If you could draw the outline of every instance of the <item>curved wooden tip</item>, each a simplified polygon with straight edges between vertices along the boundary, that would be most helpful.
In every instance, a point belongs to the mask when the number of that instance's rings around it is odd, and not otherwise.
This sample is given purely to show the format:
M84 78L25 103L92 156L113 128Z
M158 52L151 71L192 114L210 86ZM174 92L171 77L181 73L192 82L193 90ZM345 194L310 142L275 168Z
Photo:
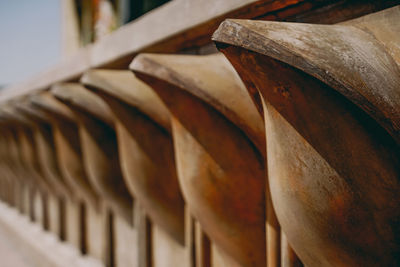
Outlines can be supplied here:
M22 98L19 98L17 102L14 105L16 109L17 110L25 116L31 120L35 122L47 122L49 121L48 116L39 109L35 108L30 102L30 101L27 96Z
M64 104L62 103L58 100L49 92L45 91L31 96L30 100L33 106L39 109L48 114L55 114L64 118L70 121L75 121L75 117L71 110Z
M107 94L134 107L138 108L142 112L147 115L160 125L164 127L165 129L170 130L170 115L168 110L159 98L148 86L133 75L131 71L119 70L89 70L82 76L81 81L87 88L97 90Z
M19 99L14 105L18 111L22 113L25 117L31 120L34 133L35 147L36 145L38 159L43 175L57 194L64 196L71 193L71 188L68 187L62 179L58 166L53 145L53 138L45 134L46 130L42 127L37 125L43 123L51 123L48 115L39 109L35 108L30 102L28 97L25 96Z
M246 133L259 149L263 153L265 145L265 139L264 126L262 117L257 110L240 78L230 64L221 53L205 56L177 55L145 54L141 54L136 57L129 67L138 75L142 74L154 77L167 82L198 97L217 110Z
M229 53L226 49L229 45L239 47L261 55L267 56L295 67L324 82L342 94L366 112L385 128L399 144L400 142L400 96L398 89L400 85L400 69L398 64L381 42L384 38L378 38L370 32L366 32L356 27L345 25L325 25L244 20L225 20L214 34L213 38L220 50L230 57ZM400 12L395 12L395 16L390 17L392 22L382 25L389 29L397 27L400 20Z
M264 216L264 172L261 154L249 137L252 129L247 125L241 114L229 114L237 111L233 104L229 104L225 98L240 88L232 82L232 72L224 66L225 60L219 55L203 57L199 56L175 56L142 54L136 57L131 66L137 76L151 86L166 104L173 116L172 120L175 154L178 176L184 197L193 213L213 242L237 262L245 266L261 266L265 263ZM255 116L259 116L258 111L252 105ZM249 106L253 104L247 94ZM232 98L240 102L236 97Z
M13 120L12 116L10 115L8 110L7 105L1 105L0 108L0 119L3 120L1 121L6 123L9 122L11 120Z
M145 208L152 221L160 226L176 240L183 244L183 201L176 176L172 143L170 136L170 115L168 110L160 99L149 87L139 80L129 71L92 70L85 73L81 80L87 88L91 89L101 96L110 106L116 118L116 130L118 137L118 145L121 157L121 165L128 185L132 193Z
M50 123L50 119L48 115L46 113L32 105L31 103L27 103L26 105L19 107L22 109L28 114L36 119L36 120L41 121L46 123Z
M362 261L371 264L373 258L384 265L397 264L398 242L389 229L387 236L361 230L362 235L356 235L350 227L381 229L388 227L390 221L398 219L398 203L394 204L390 191L395 195L398 189L393 183L389 190L384 185L398 179L398 148L393 139L399 143L400 116L400 80L398 62L385 44L391 37L383 38L354 22L338 25L317 25L260 21L228 20L222 24L213 37L220 49L240 72L254 83L263 95L265 107L269 162L268 171L272 195L280 223L306 265L362 265ZM371 208L378 199L386 207L390 202L390 211L384 215ZM332 218L323 223L330 215L309 212L311 207L332 214L341 221L337 224ZM344 190L325 186L334 183L341 184L349 187L348 198ZM383 18L379 24L386 33L394 31L393 25L385 25ZM364 21L370 28L374 21L370 17ZM336 195L341 205L328 198ZM396 16L392 23L398 25L399 15ZM318 237L318 241L306 241L311 237ZM364 218L379 218L379 222ZM333 257L338 254L344 255L340 259ZM312 194L318 199L309 201ZM357 256L353 251L364 251ZM323 184L324 190L315 189ZM294 220L305 223L293 224ZM332 253L330 249L342 251ZM326 174L329 179L321 179ZM323 195L330 196L322 200ZM341 223L341 227L332 227ZM332 169L336 178L331 174Z
M132 216L132 198L129 193L123 180L120 168L116 141L115 139L113 126L114 126L113 116L109 107L102 98L92 92L88 91L85 87L77 83L63 83L52 87L50 91L55 97L75 110L79 131L80 141L80 145L82 149L83 165L92 187L94 188L99 195L103 197L110 206L129 222ZM102 121L93 120L93 117ZM104 127L107 123L108 127Z
M43 109L38 106L33 104L31 98L32 97L28 95L21 98L19 100L16 104L16 108L31 118L35 119L37 121L48 123L52 122L51 121L51 115L50 117Z
M56 98L68 105L71 105L90 114L95 117L110 125L113 125L113 117L109 108L105 102L99 97L95 94L89 91L83 86L77 83L62 83L53 86L50 91Z
M23 114L19 111L17 109L14 103L13 104L9 103L5 104L7 105L2 105L0 109L1 116L0 114L0 116L4 118L21 124L30 126L32 123L32 121L30 120Z

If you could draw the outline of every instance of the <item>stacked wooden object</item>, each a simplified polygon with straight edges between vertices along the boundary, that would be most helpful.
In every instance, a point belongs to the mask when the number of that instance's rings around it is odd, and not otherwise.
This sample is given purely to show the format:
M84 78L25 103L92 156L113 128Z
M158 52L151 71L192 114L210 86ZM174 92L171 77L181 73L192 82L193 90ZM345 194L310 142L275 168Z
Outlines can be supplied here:
M85 255L98 259L107 266L173 267L268 266L400 266L400 6L336 24L294 23L259 20L228 19L221 24L212 37L219 51L206 55L139 53L125 69L92 68L83 72L78 79L57 82L41 90L30 91L4 100L0 106L0 198L64 241L72 244Z

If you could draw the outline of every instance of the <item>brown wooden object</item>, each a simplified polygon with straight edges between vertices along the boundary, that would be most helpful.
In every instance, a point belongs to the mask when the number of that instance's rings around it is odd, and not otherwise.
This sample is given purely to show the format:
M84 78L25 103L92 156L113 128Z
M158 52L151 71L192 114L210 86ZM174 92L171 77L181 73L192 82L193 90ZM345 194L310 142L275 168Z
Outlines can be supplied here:
M140 81L129 71L97 70L87 71L80 81L88 88L94 91L103 98L110 108L114 116L121 163L121 168L130 191L141 204L153 222L160 226L183 246L184 238L184 204L176 176L173 148L170 130L169 112L150 88Z
M400 264L400 200L398 196L400 189L400 156L399 152L400 132L400 71L399 67L400 43L400 6L338 25L320 25L241 20L228 20L221 24L213 38L219 48L227 57L246 83L248 90L259 107L263 106L266 129L268 174L273 203L281 226L289 242L306 266L396 266Z
M52 193L64 197L70 197L72 192L71 187L67 184L60 171L56 155L56 150L53 138L49 117L43 112L33 106L28 99L24 99L15 104L16 109L28 119L31 121L32 129L34 133L34 138L37 149L38 155L37 155L42 175L45 176L51 185Z
M125 219L129 222L132 222L133 200L127 189L121 173L116 136L113 126L113 120L111 112L108 107L101 98L86 89L81 85L77 83L62 83L52 87L51 92L55 97L70 107L76 118L79 133L80 145L82 149L82 157L83 163L87 176L96 192L103 198L112 209L120 214Z
M263 154L264 149L263 126L262 118L257 111L239 78L227 61L220 55L198 56L160 55L140 54L132 63L130 67L138 77L151 86L170 110L179 181L186 201L191 211L209 237L237 264L244 266L265 266L265 192Z
M31 97L32 104L37 108L39 108L50 117L53 129L53 133L60 170L63 176L68 182L73 190L77 195L78 199L87 201L97 207L98 201L98 195L93 188L89 181L84 169L77 125L76 124L74 115L67 106L56 99L54 97L50 92L43 92Z

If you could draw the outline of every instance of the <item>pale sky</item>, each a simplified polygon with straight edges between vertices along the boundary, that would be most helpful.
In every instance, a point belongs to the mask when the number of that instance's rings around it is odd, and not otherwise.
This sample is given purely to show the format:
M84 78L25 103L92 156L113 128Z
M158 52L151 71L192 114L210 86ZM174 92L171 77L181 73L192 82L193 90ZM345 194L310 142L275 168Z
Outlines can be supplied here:
M61 57L61 13L60 0L0 0L0 86L6 84L11 84L25 79L53 65L59 61Z

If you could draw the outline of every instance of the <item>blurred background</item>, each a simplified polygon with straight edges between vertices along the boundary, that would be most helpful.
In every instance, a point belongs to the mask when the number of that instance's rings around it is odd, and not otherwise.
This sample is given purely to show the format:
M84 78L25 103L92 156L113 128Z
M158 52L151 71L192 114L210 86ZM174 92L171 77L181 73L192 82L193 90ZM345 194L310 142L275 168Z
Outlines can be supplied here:
M136 19L142 15L169 1L167 0L33 0L0 0L0 34L1 38L0 47L0 88L23 80L57 63L60 59L73 53L81 47L89 44L101 38L121 26Z

